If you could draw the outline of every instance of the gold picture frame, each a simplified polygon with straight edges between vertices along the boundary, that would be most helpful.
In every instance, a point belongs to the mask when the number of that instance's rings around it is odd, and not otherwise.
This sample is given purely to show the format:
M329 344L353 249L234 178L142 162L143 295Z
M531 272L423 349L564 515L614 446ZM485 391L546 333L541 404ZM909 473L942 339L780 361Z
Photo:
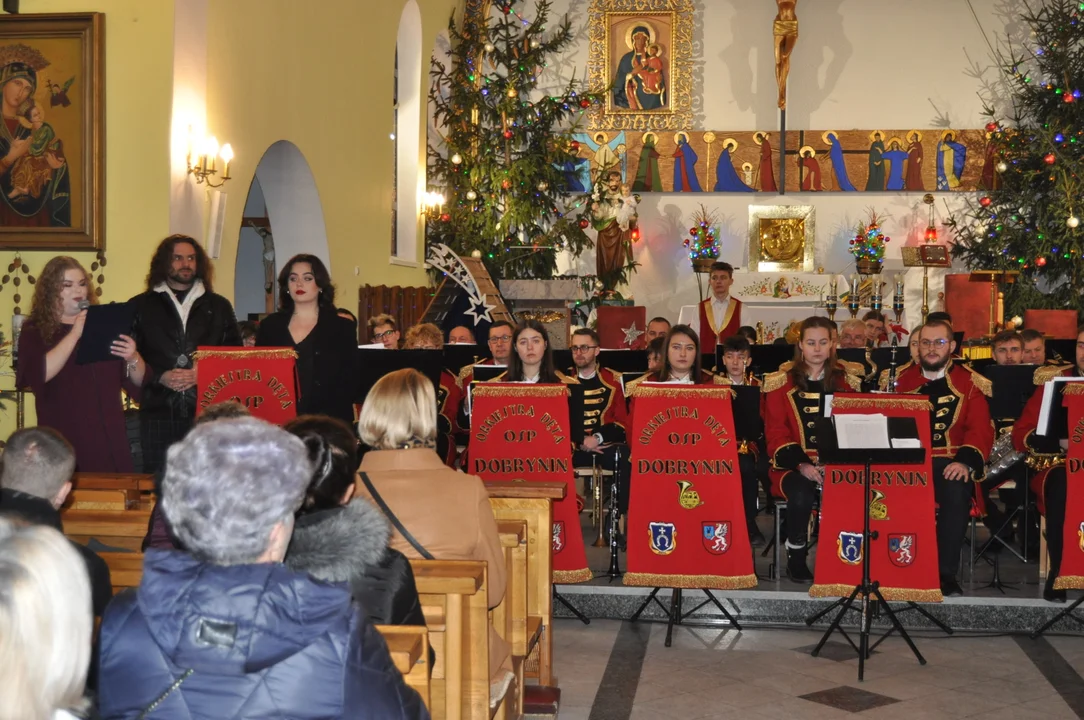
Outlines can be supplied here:
M605 102L593 106L588 126L594 130L688 130L692 122L692 59L694 6L691 0L592 0L588 13L588 35L590 51L587 69L589 87L605 96Z
M4 121L0 123L0 247L27 250L47 249L68 250L102 249L104 242L104 195L105 189L103 52L104 48L104 14L98 13L1 15L0 20L0 104Z
M773 272L784 271L814 272L815 227L815 209L809 205L749 205L749 268L758 272Z

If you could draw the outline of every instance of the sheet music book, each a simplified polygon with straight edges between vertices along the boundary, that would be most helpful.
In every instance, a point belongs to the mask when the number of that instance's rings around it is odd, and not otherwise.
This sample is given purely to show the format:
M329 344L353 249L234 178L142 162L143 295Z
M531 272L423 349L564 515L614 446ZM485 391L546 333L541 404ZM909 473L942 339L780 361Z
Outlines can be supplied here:
M1038 424L1036 431L1036 435L1048 436L1051 423L1051 414L1061 409L1060 402L1056 405L1055 401L1060 399L1061 393L1057 385L1069 382L1077 382L1084 381L1084 377L1057 377L1044 384L1042 402Z
M834 421L839 449L890 449L892 445L889 439L888 422L887 415L878 414L854 414L836 415Z
M372 343L368 344L362 344L358 345L358 349L365 349L382 350L386 349L383 343Z
M132 304L126 302L90 306L87 310L83 334L78 343L76 354L76 363L80 365L120 359L111 352L113 342L122 334L131 335L136 310Z

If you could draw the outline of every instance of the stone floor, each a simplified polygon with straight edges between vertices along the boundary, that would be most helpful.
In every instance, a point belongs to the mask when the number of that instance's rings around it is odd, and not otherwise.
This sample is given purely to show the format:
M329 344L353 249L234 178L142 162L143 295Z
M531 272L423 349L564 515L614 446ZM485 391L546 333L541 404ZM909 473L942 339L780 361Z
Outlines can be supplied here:
M1011 718L1022 720L1084 717L1084 638L1051 635L1034 641L1024 636L915 633L914 639L929 664L921 667L902 640L893 636L878 648L866 665L865 682L857 681L857 659L854 652L837 634L815 659L809 653L822 634L811 630L781 627L738 631L675 628L672 647L664 648L665 624L596 619L586 626L573 619L556 620L554 638L555 671L562 691L560 720L740 718L744 720L866 717L893 720L981 717L988 720Z

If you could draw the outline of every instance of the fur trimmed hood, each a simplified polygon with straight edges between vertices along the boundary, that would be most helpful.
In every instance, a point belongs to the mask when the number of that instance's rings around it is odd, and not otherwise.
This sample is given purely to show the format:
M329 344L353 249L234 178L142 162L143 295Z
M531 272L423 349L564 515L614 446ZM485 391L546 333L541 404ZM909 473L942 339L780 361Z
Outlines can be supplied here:
M390 526L381 511L365 499L356 499L344 506L309 514L298 517L284 563L291 569L308 573L317 579L329 582L348 582L365 574L368 569L379 564L385 555L390 535Z

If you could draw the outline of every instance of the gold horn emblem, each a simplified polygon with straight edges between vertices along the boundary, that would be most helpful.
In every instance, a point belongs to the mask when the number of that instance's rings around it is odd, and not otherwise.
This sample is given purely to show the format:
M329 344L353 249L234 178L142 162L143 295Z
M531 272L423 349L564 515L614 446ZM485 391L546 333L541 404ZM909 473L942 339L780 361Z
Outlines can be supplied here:
M872 520L884 520L888 519L888 513L887 506L884 501L885 496L883 492L874 489L872 499L869 508L869 515Z
M693 488L693 483L686 481L676 481L680 490L679 495L679 504L685 509L694 509L704 504L699 495Z

